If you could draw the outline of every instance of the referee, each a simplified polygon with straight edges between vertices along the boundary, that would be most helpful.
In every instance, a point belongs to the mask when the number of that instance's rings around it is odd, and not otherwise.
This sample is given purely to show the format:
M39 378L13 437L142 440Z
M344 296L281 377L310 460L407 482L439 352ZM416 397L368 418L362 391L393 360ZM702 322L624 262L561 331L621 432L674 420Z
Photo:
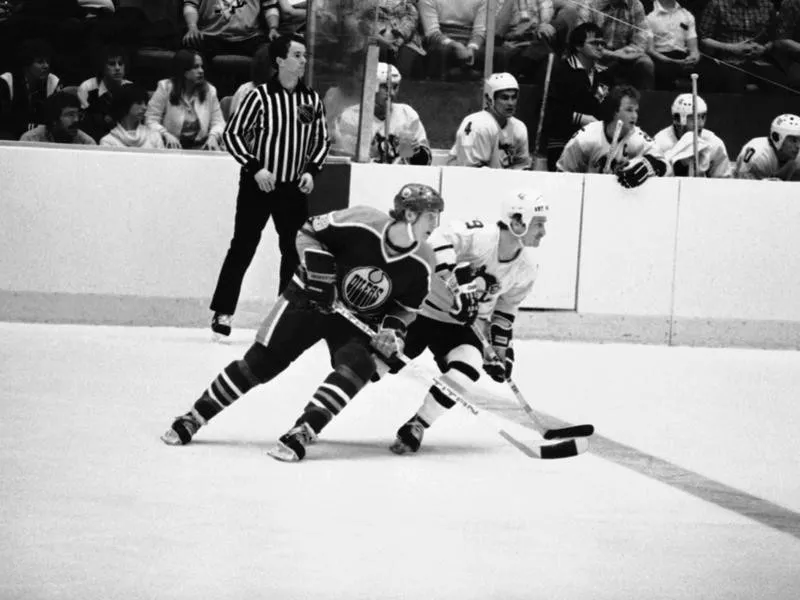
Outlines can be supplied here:
M302 82L307 61L305 40L299 35L281 35L271 42L270 52L277 74L270 81L257 87L246 96L225 129L224 138L228 151L242 166L239 183L233 236L221 270L210 308L214 312L211 327L215 335L230 336L232 318L237 305L243 279L256 251L263 230L271 215L278 235L281 255L279 294L284 290L299 262L295 242L297 233L309 214L307 195L314 189L314 177L322 167L330 147L323 104L319 95Z

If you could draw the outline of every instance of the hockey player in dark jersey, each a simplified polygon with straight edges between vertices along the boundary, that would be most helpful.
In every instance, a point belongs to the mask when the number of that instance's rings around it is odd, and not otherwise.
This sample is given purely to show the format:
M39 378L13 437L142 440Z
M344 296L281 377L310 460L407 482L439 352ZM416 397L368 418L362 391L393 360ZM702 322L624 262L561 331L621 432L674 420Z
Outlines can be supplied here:
M437 226L444 203L437 191L427 185L412 183L403 186L394 198L394 207L388 215L370 207L354 207L310 218L298 233L297 245L301 263L291 282L260 326L254 343L240 360L230 363L211 383L187 413L176 418L161 440L170 445L186 445L203 425L255 386L270 381L317 342L324 339L329 348L333 370L320 385L294 425L269 453L276 459L293 462L304 459L307 446L368 382L376 370L375 354L388 364L403 350L405 332L429 291L434 258L427 239ZM362 319L379 331L371 340L330 309L337 298Z
M532 290L538 271L538 263L527 249L538 247L545 234L549 209L538 191L531 189L506 192L497 224L475 220L464 223L453 223L436 230L430 240L435 252L436 266L430 294L424 302L420 315L409 329L404 352L410 358L420 355L426 348L430 350L440 370L453 382L467 389L479 379L481 369L495 381L503 382L511 375L514 359L512 343L514 322L520 304ZM396 455L419 451L425 430L456 403L432 385L419 409L397 432L397 439L390 448ZM491 342L493 351L485 353L481 341L473 329L473 321Z

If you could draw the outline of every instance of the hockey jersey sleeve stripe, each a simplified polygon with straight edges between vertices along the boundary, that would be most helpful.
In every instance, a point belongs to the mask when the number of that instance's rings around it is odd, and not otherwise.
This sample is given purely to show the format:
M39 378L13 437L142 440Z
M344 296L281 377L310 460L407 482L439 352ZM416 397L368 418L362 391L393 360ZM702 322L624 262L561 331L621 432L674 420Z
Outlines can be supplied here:
M435 271L438 274L442 272L443 271L451 271L456 267L455 263L441 263L436 266Z
M439 246L433 248L434 253L437 253L444 250L450 249L454 249L454 248L453 244L448 244Z

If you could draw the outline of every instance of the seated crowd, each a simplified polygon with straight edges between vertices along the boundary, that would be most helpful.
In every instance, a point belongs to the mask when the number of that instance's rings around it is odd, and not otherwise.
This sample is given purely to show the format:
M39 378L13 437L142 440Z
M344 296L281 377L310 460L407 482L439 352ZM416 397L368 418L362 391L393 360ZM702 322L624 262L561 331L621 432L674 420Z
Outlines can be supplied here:
M306 32L306 2L291 0L174 0L182 18L177 27L158 29L142 10L142 2L119 0L11 0L0 7L0 39L5 52L0 72L0 139L154 148L221 150L225 122L248 92L272 76L269 42L281 34ZM521 83L550 81L543 135L543 159L549 170L566 170L562 158L573 135L597 121L605 123L611 139L615 120L610 117L624 97L638 106L639 91L653 89L688 91L690 73L700 73L704 92L738 92L755 87L770 92L800 87L800 0L771 1L699 0L683 6L672 0L610 0L496 0L495 23L493 76L486 84L485 109L462 120L448 162L478 166L533 168L526 126L514 117ZM371 160L430 165L434 156L418 113L409 105L394 102L402 79L473 80L482 78L486 47L486 0L379 0L358 3L341 0L318 1L314 53L320 64L351 73L360 67L368 43L380 47L379 88L375 100ZM130 60L144 40L160 37L167 49L173 48L170 71L161 73L153 87L138 83ZM206 68L219 55L237 55L247 58L252 74L224 99L206 78ZM328 115L334 153L354 156L358 110L351 102ZM671 148L661 144L660 153L674 157L676 144L686 150L686 103L677 100L671 111L676 121ZM722 140L699 126L700 149L717 155ZM712 176L730 176L745 170L708 164L704 172ZM666 173L680 175L684 172L670 163ZM778 134L781 144L795 133Z

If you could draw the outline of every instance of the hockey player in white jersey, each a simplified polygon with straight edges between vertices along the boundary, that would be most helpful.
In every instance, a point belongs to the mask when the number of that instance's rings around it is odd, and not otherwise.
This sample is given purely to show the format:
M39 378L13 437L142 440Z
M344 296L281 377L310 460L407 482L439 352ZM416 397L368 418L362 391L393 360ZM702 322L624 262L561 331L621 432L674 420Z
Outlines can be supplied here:
M412 358L418 356L427 348L431 351L440 370L455 383L468 387L478 380L482 368L494 381L503 382L511 375L514 359L512 342L514 321L521 303L532 289L538 270L538 265L528 249L539 245L546 232L548 209L539 193L533 189L512 192L504 199L498 223L485 223L479 220L453 223L434 231L429 240L435 251L437 277L433 277L430 294L423 303L418 317L409 328L405 348L406 355ZM431 386L420 408L397 432L397 439L390 448L396 455L419 451L425 430L455 404L436 387ZM482 344L472 327L474 321L485 332L496 354L484 352Z
M510 73L494 73L484 83L484 110L473 113L463 119L457 131L455 142L449 153L448 164L456 166L526 169L531 165L527 128L523 122L515 117L519 96L519 83Z
M417 112L408 104L394 102L397 95L402 78L397 68L386 63L378 63L377 74L378 89L375 95L375 103L371 129L370 158L373 162L399 164L429 165L433 159L425 129ZM338 154L354 157L356 152L360 114L360 105L353 105L343 111L334 124L332 135L332 151Z
M654 137L655 145L663 155L675 176L686 176L690 174L690 166L694 159L694 124L693 97L691 93L683 93L676 97L671 108L673 124L661 130ZM698 132L696 176L719 178L731 177L732 167L725 144L716 134L705 128L707 113L707 105L703 98L697 96L697 120Z
M798 165L797 159L800 148L800 116L792 114L782 114L775 118L771 124L769 136L753 138L741 149L736 162L734 177L742 179L760 179L789 181L795 179Z
M620 184L628 188L639 186L652 176L663 176L668 173L668 165L652 138L637 126L640 93L630 85L621 85L613 88L603 106L605 118L587 125L574 134L565 147L556 165L557 171L580 173L615 173ZM617 122L621 122L621 128L616 136Z

